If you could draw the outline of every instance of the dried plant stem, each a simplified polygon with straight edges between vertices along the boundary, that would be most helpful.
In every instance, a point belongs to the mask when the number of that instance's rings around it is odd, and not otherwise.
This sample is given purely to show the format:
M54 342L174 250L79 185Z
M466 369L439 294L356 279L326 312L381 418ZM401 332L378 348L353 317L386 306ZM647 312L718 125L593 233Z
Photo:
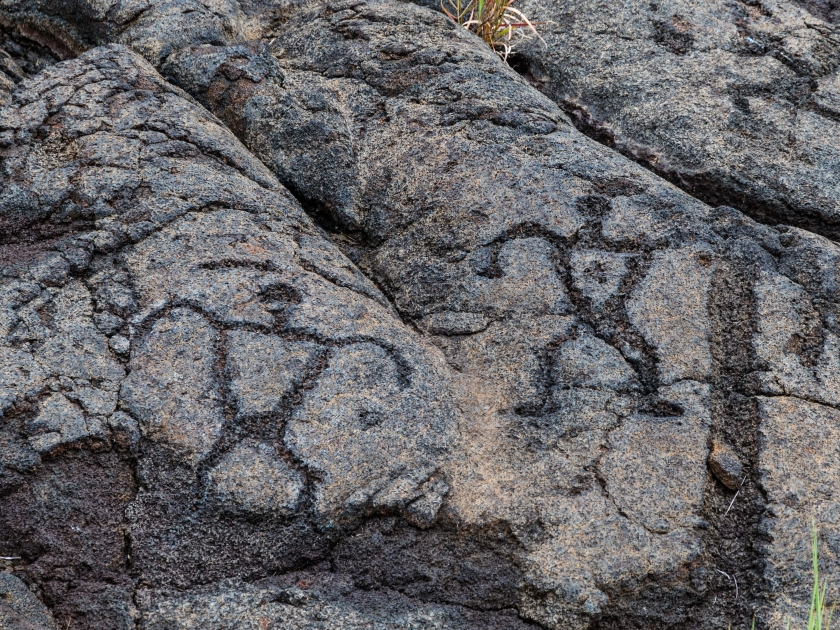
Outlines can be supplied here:
M446 0L446 5L442 3L441 8L447 16L458 24L475 33L486 42L506 61L512 49L512 42L514 34L521 29L527 29L542 40L535 27L536 23L530 21L520 10L513 7L514 0Z

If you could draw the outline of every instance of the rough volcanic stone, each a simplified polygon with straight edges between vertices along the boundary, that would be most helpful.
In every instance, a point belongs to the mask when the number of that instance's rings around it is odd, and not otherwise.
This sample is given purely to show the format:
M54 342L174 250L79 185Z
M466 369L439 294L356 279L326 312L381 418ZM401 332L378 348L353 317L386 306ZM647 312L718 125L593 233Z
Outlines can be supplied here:
M818 527L820 544L820 575L833 580L840 572L837 541L840 528L839 496L834 480L838 474L838 428L840 424L840 413L837 409L793 397L759 398L761 445L760 471L762 486L769 497L766 526L769 537L767 544L768 567L766 577L776 597L770 605L769 625L782 625L789 619L801 625L807 621L809 607L807 600L797 594L809 592L813 581L810 548L810 530L812 523Z
M141 594L153 602L140 625L143 630L170 630L256 628L280 624L285 628L300 630L342 628L350 630L394 630L408 628L471 630L523 630L530 626L509 612L483 612L451 605L430 603L414 600L396 592L380 591L358 591L350 580L327 574L294 574L279 583L268 583L257 585L237 584L185 596L163 597L155 593Z
M502 519L512 528L525 550L522 614L551 627L582 627L604 612L619 584L645 574L669 575L701 554L708 433L711 417L708 388L712 367L707 299L716 258L729 255L721 238L707 227L713 211L576 133L560 111L464 33L432 13L387 2L346 7L334 5L291 19L269 50L258 45L185 50L169 59L165 71L226 120L285 183L311 203L330 211L334 224L368 239L346 250L391 295L400 313L434 335L452 365L464 374L464 396L473 400L463 427L463 452L444 468L448 491L442 518L477 528ZM618 262L600 305L620 291L626 303L601 320L569 293L569 263L601 250ZM665 404L668 412L648 416L640 389ZM599 193L607 179L629 181L612 200ZM629 264L644 257L647 263L629 277ZM663 433L662 443L652 439L651 422ZM489 323L466 327L478 314ZM328 134L307 135L316 124ZM532 533L537 509L541 533ZM603 488L593 470L607 480Z
M293 515L304 487L303 477L279 458L270 446L245 440L233 450L225 455L221 462L210 471L208 492L228 510L239 511L257 515L274 512L288 516Z
M832 237L840 236L840 152L836 140L840 131L840 74L840 35L836 2L777 0L733 3L727 0L635 0L618 4L609 1L527 0L519 7L532 20L544 22L539 30L544 42L532 37L519 44L517 65L535 85L557 102L581 128L711 204L731 205L761 220L801 226Z
M17 85L26 79L36 74L45 67L54 63L61 57L56 57L48 47L25 35L22 31L35 36L25 25L20 24L16 25L5 17L0 10L0 105L5 104L9 100Z
M820 296L831 281L816 261L832 260L834 247L823 239L806 254L803 245L783 264L796 236L756 224L727 207L707 207L576 132L564 115L467 34L430 12L385 2L348 5L331 4L296 15L273 33L271 42L185 49L168 58L164 72L222 118L285 184L336 231L353 235L341 246L392 299L399 313L429 333L461 377L466 410L461 454L443 469L449 491L437 519L477 527L505 521L522 544L525 585L519 613L550 627L584 627L600 616L630 618L725 627L728 622L711 603L725 597L730 610L740 609L716 568L741 577L763 575L760 558L740 546L747 565L735 563L716 537L729 526L723 517L731 497L720 492L707 504L709 443L713 435L751 422L747 406L730 420L722 409L739 403L734 383L778 383L779 392L795 386L810 396L833 396L832 308ZM743 317L713 287L735 285L756 317L755 331L732 328ZM747 537L759 535L760 493L751 485L738 509L750 514ZM638 578L666 586L652 587L662 599L639 610ZM711 597L701 614L674 605L675 590L685 599ZM815 262L799 272L793 255ZM811 297L820 300L822 311L808 310ZM690 568L676 587L678 567ZM539 534L531 529L539 509ZM777 279L765 288L765 274Z
M571 257L570 262L574 284L575 288L581 292L582 296L589 299L592 309L599 309L620 290L622 282L628 273L627 262L634 259L632 255L615 252L592 250L574 251Z
M275 413L280 409L284 399L292 394L317 367L316 362L319 356L319 345L311 343L286 341L279 337L242 331L234 331L227 336L228 347L227 366L231 374L230 391L236 401L238 414L245 416Z
M150 2L140 14L86 0L76 14L42 1L15 5L15 16L40 16L58 40L89 46L117 40L135 48L228 125L230 131L123 47L104 47L50 68L23 85L0 113L5 178L0 194L3 351L4 443L13 456L0 479L24 506L9 517L14 545L45 545L23 526L45 507L26 485L40 472L38 455L19 438L46 398L59 395L91 416L109 408L107 392L121 392L106 441L45 454L44 465L68 465L72 457L114 457L134 473L109 505L106 532L129 536L110 543L113 591L63 590L54 572L63 556L28 567L50 606L79 620L81 603L109 613L107 627L171 627L233 627L290 618L301 627L422 623L450 627L517 627L515 615L549 628L640 627L724 628L759 616L776 621L807 604L799 522L811 507L819 509L824 539L836 537L831 490L805 470L815 452L828 463L832 454L811 445L812 425L822 423L829 446L837 395L837 245L810 232L762 226L729 207L711 208L575 130L563 112L474 37L431 10L384 0L319 5L294 12L290 5ZM736 502L707 472L710 443L729 442L749 475ZM688 59L698 43L683 18L656 25L655 45ZM778 196L749 188L760 216ZM279 183L283 183L328 230L345 257ZM825 80L813 97L830 108L832 83ZM828 59L817 45L801 54L818 65ZM27 379L26 360L43 370L34 387ZM797 423L802 404L814 406L813 421ZM741 95L752 109L765 104L752 92ZM250 361L249 351L273 357L263 365ZM317 598L300 594L318 581ZM826 575L837 573L829 550Z
M281 572L328 553L329 543L370 512L403 513L413 501L412 517L431 525L448 488L434 476L453 447L459 412L443 356L399 320L383 295L336 249L269 172L216 119L162 79L139 55L112 45L50 67L20 88L0 115L0 131L14 137L1 156L0 256L5 261L0 289L2 426L2 487L14 507L3 512L0 543L26 558L24 568L62 623L92 628L130 628L136 617L129 572L155 586L184 588L219 580ZM51 458L44 464L20 435ZM86 504L97 511L86 521L77 517ZM97 505L90 492L102 488Z
M11 630L56 630L57 626L49 611L26 586L22 581L10 573L0 571L0 628Z
M122 384L120 397L126 411L137 418L144 436L177 446L191 459L197 460L208 454L219 437L224 421L214 368L216 360L215 346L218 342L218 334L206 319L192 310L179 308L173 310L170 315L159 318L131 358L129 376Z
M712 360L709 342L711 331L707 313L708 296L713 272L711 248L702 246L665 250L655 254L647 274L633 291L626 307L629 320L651 346L655 347L659 358L658 367L660 383L669 384L686 379L701 381L707 380L711 376Z
M718 442L714 442L709 457L709 465L714 475L725 485L732 490L738 490L744 480L742 465L737 456L730 447L725 444Z
M7 346L0 349L0 410L4 411L23 398L37 394L40 390L45 378L43 369L34 359L30 353L13 349Z
M236 33L244 17L236 0L172 0L135 2L122 0L84 0L69 2L53 0L1 0L0 15L10 22L24 25L25 32L36 41L40 41L60 59L65 59L81 52L90 47L107 42L120 43L132 42L150 61L159 61L175 49L189 43L221 43L226 41L226 37Z
M104 428L98 418L93 417L86 419L81 409L69 401L62 394L52 394L41 406L40 412L30 424L28 430L34 435L28 439L32 447L37 451L42 453L63 444L68 444L89 437L104 437Z

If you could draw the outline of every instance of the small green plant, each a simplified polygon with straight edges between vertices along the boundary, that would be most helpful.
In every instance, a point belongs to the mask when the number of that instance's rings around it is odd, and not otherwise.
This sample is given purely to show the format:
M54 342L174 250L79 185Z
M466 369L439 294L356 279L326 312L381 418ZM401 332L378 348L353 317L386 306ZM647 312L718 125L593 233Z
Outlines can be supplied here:
M819 567L819 554L818 531L815 523L812 518L811 527L811 552L813 581L810 608L805 630L830 630L830 624L834 609L834 605L829 609L826 604L827 584L826 579L820 584ZM755 630L757 620L753 617L751 630ZM789 619L785 626L785 630L792 629Z
M818 533L815 523L812 518L811 527L811 548L813 581L811 601L807 623L807 630L829 630L830 623L833 611L833 605L830 611L826 605L827 580L820 584L819 571L819 562ZM786 626L786 630L790 630L790 621Z
M446 0L442 0L441 8L448 17L463 27L475 33L493 48L502 59L506 61L512 49L513 35L522 29L527 29L533 32L538 38L542 39L535 27L535 23L531 22L521 11L512 6L516 0Z

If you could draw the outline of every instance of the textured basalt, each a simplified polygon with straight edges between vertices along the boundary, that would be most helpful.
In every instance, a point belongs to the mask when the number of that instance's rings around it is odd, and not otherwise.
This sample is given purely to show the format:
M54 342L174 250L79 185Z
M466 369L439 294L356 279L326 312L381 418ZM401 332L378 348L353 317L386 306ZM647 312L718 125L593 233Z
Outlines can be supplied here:
M769 628L808 609L808 520L815 515L824 533L823 572L836 576L835 450L840 394L839 247L804 229L763 226L727 205L713 208L579 132L561 109L474 37L433 10L386 0L319 5L147 2L142 10L89 0L70 10L60 3L18 2L4 11L88 52L23 80L0 113L0 262L0 494L0 552L22 557L9 566L62 624L80 628L403 627L480 628L727 628L757 618Z
M836 26L837 4L829 1L635 0L619 4L605 1L528 0L521 7L532 20L545 22L541 29L542 42L533 38L519 47L517 65L539 89L555 100L583 131L643 164L707 203L730 205L763 222L780 223L802 227L833 238L840 236L840 153L836 140L840 132L840 32Z

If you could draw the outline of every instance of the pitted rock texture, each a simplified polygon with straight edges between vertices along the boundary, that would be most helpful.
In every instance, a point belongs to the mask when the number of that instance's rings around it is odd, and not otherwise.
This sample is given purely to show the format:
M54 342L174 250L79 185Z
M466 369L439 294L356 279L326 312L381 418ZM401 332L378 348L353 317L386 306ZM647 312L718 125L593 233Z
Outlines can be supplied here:
M140 592L139 596L149 602L149 612L140 626L145 630L185 630L211 628L258 628L278 624L293 630L345 628L349 630L383 630L413 628L467 630L523 630L531 626L517 618L514 612L483 612L447 605L440 606L418 603L394 591L360 591L347 578L321 573L292 573L280 578L272 578L255 585L232 582L184 596L169 597L155 592Z
M349 236L337 238L351 258L390 295L400 313L430 335L464 379L465 396L476 400L466 417L484 416L480 424L467 426L463 460L453 463L446 479L451 489L443 508L446 517L474 527L505 521L523 545L526 589L519 612L550 627L585 627L598 617L642 625L695 622L700 628L727 624L707 596L733 601L732 585L719 570L756 586L742 603L763 592L761 554L752 540L766 530L760 489L720 485L705 468L716 437L736 442L739 457L758 462L755 395L781 374L816 393L833 391L831 319L802 315L781 330L761 304L762 274L769 273L781 283L796 265L776 261L798 232L769 230L726 208L710 209L578 134L561 113L461 31L429 13L390 3L361 5L333 5L291 18L275 35L274 43L186 49L168 59L164 72L220 116L326 225ZM801 294L802 309L821 293L813 281L825 272L809 268L770 296ZM671 579L686 566L679 605L656 602L644 580ZM821 238L808 257L831 257L835 246ZM540 536L529 535L529 515L540 506ZM735 490L742 496L737 513L726 512ZM809 328L804 345L796 341L801 321Z
M840 35L836 2L782 0L740 1L718 0L635 0L618 4L606 1L528 0L520 7L532 20L545 22L540 30L544 43L533 37L519 46L517 64L541 90L558 102L578 126L709 203L731 205L760 220L803 227L834 238L840 236L840 152L836 139L840 133Z
M729 446L720 442L713 442L709 458L710 469L720 482L732 490L738 490L745 480L743 467L737 456Z
M771 625L783 625L791 610L802 609L802 603L794 596L813 581L812 569L802 552L801 514L810 514L825 532L821 549L820 568L837 576L839 558L836 540L838 524L838 496L834 485L827 481L837 474L837 432L840 410L793 397L760 398L758 404L762 421L761 434L762 459L761 472L763 485L768 494L772 518L768 523L771 536L768 551L769 564L767 578L780 594L769 621ZM796 425L790 422L795 417Z
M128 4L84 1L75 12L50 2L17 2L10 15L39 21L79 49L114 41L129 45L96 48L24 82L0 114L4 179L0 193L4 290L0 374L2 487L15 509L1 511L4 548L24 558L14 566L62 622L86 628L390 627L717 628L800 617L807 609L808 520L818 513L826 541L835 538L834 492L809 465L836 479L831 462L838 401L837 245L803 229L767 227L726 206L711 208L576 130L558 106L501 62L484 44L434 11L384 0L316 5L149 1L128 19ZM164 80L138 52L207 109ZM830 550L824 568L830 579L839 572Z
M423 501L431 524L441 503L441 487L434 476L455 440L456 414L444 358L403 325L378 290L336 250L276 181L216 120L163 81L142 58L116 45L49 68L18 92L0 117L7 141L3 154L2 332L3 492L3 543L25 559L28 572L62 622L98 628L130 627L136 617L131 579L182 586L236 576L249 577L285 570L321 553L339 527L372 511L402 512L414 501ZM254 352L271 353L277 361L254 364ZM107 484L84 469L93 465L110 478ZM76 563L90 549L92 570Z
M0 14L0 105L5 104L9 99L17 84L58 60L48 48L26 37ZM24 26L24 31L29 32Z
M9 573L3 571L0 575L0 628L11 630L15 629L26 630L56 630L57 627L49 611L26 586L21 580Z
M159 61L179 46L189 43L220 43L238 34L244 17L237 0L143 0L137 1L125 0L0 0L0 16L28 30L35 41L40 40L62 58L68 58L89 48L107 42L134 43L150 61Z

